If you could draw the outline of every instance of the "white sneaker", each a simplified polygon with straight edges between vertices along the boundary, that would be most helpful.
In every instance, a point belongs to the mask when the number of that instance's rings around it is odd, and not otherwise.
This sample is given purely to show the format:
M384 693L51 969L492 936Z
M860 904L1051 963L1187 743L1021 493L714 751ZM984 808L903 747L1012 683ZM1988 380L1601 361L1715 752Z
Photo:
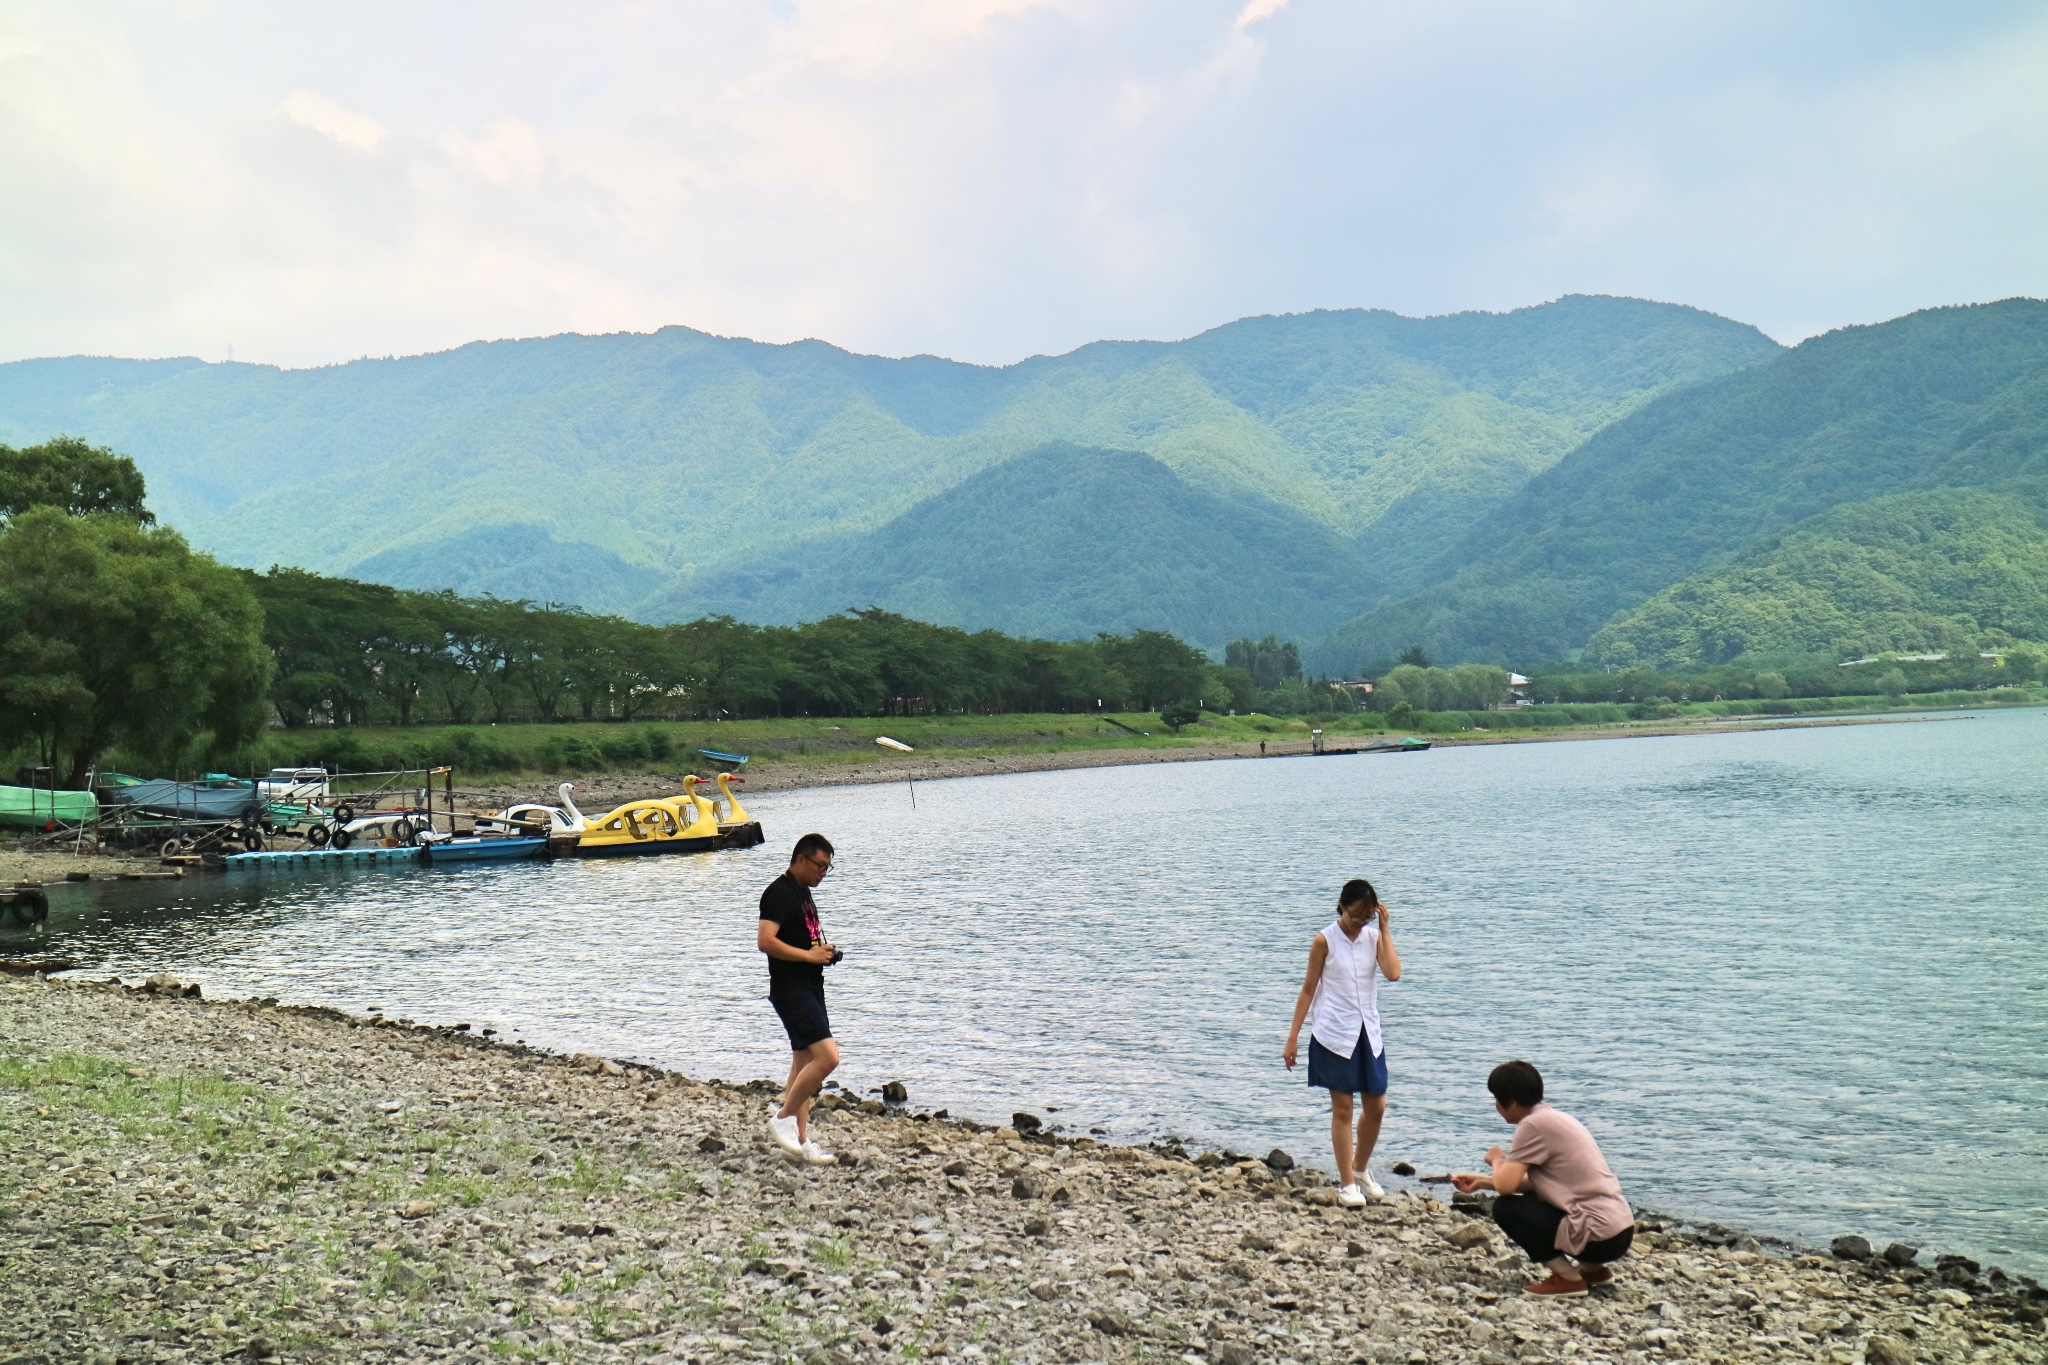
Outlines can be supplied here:
M1367 1172L1359 1172L1359 1179L1362 1183L1365 1192L1373 1201L1383 1201L1387 1198L1385 1189Z
M836 1164L836 1155L826 1150L814 1139L802 1144L801 1151L804 1162L809 1165L826 1166Z
M772 1136L778 1145L786 1152L798 1155L802 1153L803 1147L799 1140L797 1118L792 1115L784 1117L771 1117L768 1125Z
M1338 1203L1345 1207L1363 1207L1369 1201L1356 1183L1351 1183L1340 1187L1337 1194Z

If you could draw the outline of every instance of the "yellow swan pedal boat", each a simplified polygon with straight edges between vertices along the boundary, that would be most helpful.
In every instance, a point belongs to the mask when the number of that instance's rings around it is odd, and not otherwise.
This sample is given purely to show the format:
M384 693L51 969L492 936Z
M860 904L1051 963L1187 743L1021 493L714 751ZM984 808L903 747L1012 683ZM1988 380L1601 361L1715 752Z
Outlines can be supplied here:
M590 817L578 839L575 853L582 857L605 857L704 852L722 848L745 847L764 842L758 822L721 826L716 802L695 791L701 780L690 776L683 795L630 801L601 816ZM745 812L732 797L730 805L742 817ZM720 782L721 790L731 799L730 788Z
M722 771L714 778L721 797L706 799L698 790L705 780L695 776L684 777L685 787L692 797L712 806L719 830L728 847L749 847L766 841L761 825L749 815L733 789L733 784L745 780ZM725 807L721 812L717 807L721 798Z

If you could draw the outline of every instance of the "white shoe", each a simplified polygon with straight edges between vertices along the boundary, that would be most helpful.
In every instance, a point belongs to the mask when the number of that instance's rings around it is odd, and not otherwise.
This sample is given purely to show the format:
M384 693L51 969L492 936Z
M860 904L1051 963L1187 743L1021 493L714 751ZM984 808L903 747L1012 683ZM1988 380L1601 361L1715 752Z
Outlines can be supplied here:
M786 1152L796 1155L802 1155L803 1146L799 1140L797 1118L792 1115L784 1117L771 1117L768 1126L772 1136L778 1145Z
M815 1139L802 1144L801 1153L806 1165L827 1166L836 1164L836 1155L826 1150Z
M1383 1201L1387 1198L1386 1191L1368 1172L1359 1172L1359 1179L1363 1186L1364 1192L1374 1201Z
M1338 1203L1345 1207L1364 1207L1368 1201L1365 1195L1356 1183L1342 1185L1338 1190L1337 1197Z

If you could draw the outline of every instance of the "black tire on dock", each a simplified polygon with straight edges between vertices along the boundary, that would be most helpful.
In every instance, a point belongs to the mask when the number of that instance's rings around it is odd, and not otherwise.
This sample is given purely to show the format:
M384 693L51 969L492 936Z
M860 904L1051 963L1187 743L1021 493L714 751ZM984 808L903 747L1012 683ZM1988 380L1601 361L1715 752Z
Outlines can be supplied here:
M184 844L180 839L172 838L164 841L159 850L159 857L166 858L175 856L183 850Z
M330 839L330 846L338 850L346 850L354 841L354 835L345 828L335 830Z
M307 843L314 848L322 848L328 844L331 836L330 830L325 825L314 825L307 829L304 837Z
M390 828L392 836L399 846L412 846L417 843L418 829L411 821L401 819L393 822Z
M21 924L40 924L48 919L48 901L46 895L40 890L32 888L18 888L13 894L14 898L12 908L15 919Z
M255 853L265 851L265 840L263 832L259 829L252 829L245 832L243 839L243 847L246 852Z
M344 803L335 807L333 817L337 826L344 826L356 818L356 809L350 804Z

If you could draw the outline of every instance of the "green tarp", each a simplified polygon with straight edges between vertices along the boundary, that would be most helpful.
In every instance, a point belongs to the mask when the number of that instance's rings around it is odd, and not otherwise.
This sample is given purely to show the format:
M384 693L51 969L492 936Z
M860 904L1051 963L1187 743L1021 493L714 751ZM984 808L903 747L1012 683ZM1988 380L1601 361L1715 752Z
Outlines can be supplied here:
M0 785L0 826L41 827L53 821L63 824L77 824L97 818L100 805L92 792L63 790L55 791Z

